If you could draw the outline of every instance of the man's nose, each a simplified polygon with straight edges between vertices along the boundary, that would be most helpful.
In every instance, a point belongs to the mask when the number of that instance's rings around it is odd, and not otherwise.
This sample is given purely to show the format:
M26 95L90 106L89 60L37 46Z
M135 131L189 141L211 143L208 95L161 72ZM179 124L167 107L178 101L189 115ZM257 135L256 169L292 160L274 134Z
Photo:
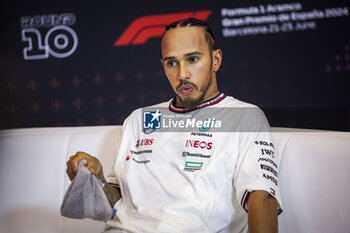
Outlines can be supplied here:
M188 70L188 68L185 63L180 63L179 68L178 75L178 79L181 80L189 79L190 78L190 74Z

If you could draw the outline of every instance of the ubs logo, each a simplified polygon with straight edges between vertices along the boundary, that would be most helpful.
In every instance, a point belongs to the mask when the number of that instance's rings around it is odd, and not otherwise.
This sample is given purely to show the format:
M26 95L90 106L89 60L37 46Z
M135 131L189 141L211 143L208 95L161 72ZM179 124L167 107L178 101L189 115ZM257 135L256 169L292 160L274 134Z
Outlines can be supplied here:
M154 141L154 139L141 139L143 140L138 139L136 144L135 147L138 148L140 146L145 146L152 145Z

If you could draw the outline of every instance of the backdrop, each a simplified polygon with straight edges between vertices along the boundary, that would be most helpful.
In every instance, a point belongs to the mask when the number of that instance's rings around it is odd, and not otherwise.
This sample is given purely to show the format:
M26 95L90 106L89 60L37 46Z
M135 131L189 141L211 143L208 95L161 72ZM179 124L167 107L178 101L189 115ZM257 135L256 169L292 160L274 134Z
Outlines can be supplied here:
M136 108L153 104L173 98L173 93L163 72L160 60L160 37L167 23L191 16L206 19L215 33L218 45L223 51L223 68L218 74L219 89L226 94L257 105L263 109L272 126L294 127L350 131L350 96L349 92L350 72L349 2L337 0L314 1L241 1L217 0L211 3L197 1L117 1L113 0L95 1L7 1L1 5L0 20L1 40L0 67L1 108L0 128L38 127L122 124L124 119Z

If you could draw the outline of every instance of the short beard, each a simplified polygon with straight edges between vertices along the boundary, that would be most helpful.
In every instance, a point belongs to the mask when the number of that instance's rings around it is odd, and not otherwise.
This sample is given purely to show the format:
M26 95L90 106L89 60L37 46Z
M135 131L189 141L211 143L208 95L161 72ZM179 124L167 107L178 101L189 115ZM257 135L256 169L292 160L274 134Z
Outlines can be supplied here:
M200 89L200 95L197 99L189 97L183 99L177 94L176 93L177 99L182 106L189 109L193 109L203 102L205 95L211 85L212 81L210 76L209 75L208 81L204 87ZM184 85L188 83L190 83L185 81L180 85ZM193 84L191 85L193 85L195 89L199 88Z

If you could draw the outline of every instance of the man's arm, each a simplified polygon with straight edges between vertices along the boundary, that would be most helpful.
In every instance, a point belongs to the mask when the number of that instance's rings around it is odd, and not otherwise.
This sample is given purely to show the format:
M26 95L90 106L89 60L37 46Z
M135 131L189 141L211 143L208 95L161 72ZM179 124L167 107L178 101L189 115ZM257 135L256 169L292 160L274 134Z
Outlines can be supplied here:
M247 204L248 206L248 224L250 233L277 233L278 231L277 205L276 200L268 192L264 191L253 191L249 196Z
M121 198L121 194L119 189L115 188L114 186L107 183L106 182L103 189L110 204L112 208L116 202Z
M67 163L67 173L71 181L72 180L73 180L77 173L78 168L78 164L80 160L85 159L87 162L87 167L91 172L98 179L103 183L105 184L103 189L110 204L112 208L116 202L121 198L121 194L119 190L111 185L107 183L103 173L103 169L102 165L98 159L84 152L77 152L75 155L71 156L68 162Z

